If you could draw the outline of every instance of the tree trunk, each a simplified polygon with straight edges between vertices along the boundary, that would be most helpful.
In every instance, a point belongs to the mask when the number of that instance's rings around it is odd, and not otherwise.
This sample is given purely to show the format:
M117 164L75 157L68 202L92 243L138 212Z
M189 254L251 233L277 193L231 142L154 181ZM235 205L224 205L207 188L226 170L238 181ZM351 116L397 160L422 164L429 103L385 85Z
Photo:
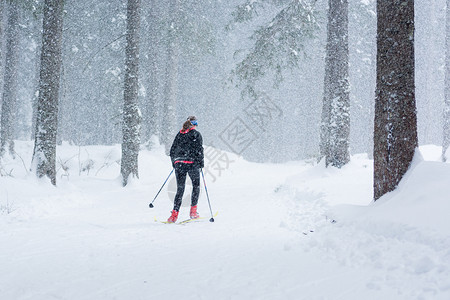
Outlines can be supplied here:
M14 148L13 133L15 121L14 116L16 112L17 95L18 55L19 29L18 16L18 4L14 2L10 2L8 5L8 18L6 32L6 52L4 78L3 95L1 117L1 131L0 156L4 154L6 146L9 146L9 150L12 155L14 154Z
M3 19L4 11L4 0L0 0L0 86L3 86L3 61L3 55L4 57L3 51L4 31L3 25L4 21ZM1 126L1 121L0 123L0 128ZM1 106L1 102L0 104Z
M350 117L349 113L350 109L348 70L348 61L349 57L348 44L348 0L329 0L326 53L325 66L324 95L322 113L321 135L320 150L321 157L325 157L326 166L331 165L339 168L348 163L350 159L349 150Z
M446 161L447 158L445 154L450 145L450 0L447 0L446 15L446 46L445 69L445 93L444 116L443 140L442 157L443 161Z
M35 55L36 59L35 60L35 69L32 71L35 73L34 78L34 92L32 96L32 112L31 133L31 140L35 140L35 134L37 117L38 103L39 88L40 68L40 58L42 49L39 47L37 47ZM42 36L41 29L42 19L39 23L37 20L34 24L33 32L36 37L38 44L42 44Z
M128 0L127 15L127 31L126 38L127 40L125 66L124 95L123 120L123 134L122 151L121 172L124 186L128 184L128 179L130 174L138 178L138 158L140 142L140 130L141 116L138 104L138 78L139 56L139 39L140 17L140 0Z
M416 112L414 72L414 0L394 0L390 1L377 1L377 81L375 111L374 138L374 200L378 199L386 193L395 189L401 179L408 169L415 153L415 149L418 145L417 132L417 119Z
M176 132L176 112L178 81L178 59L179 54L178 35L177 15L178 7L178 0L171 0L170 3L169 12L171 20L168 30L167 43L167 53L166 72L164 93L163 118L161 128L161 143L165 145L167 155L171 145L171 140L174 136Z
M64 0L45 0L44 7L43 30L40 71L38 104L36 125L35 142L33 157L33 163L38 177L48 176L52 184L56 186L56 147L58 104L59 89L61 70L62 32Z
M143 124L142 137L144 142L149 141L152 135L160 134L160 126L157 120L158 113L157 112L158 108L157 106L159 91L159 75L162 75L159 69L158 60L159 53L158 52L158 42L159 38L157 22L158 18L156 10L158 9L158 4L156 0L150 0L149 7L148 24L150 24L149 33L149 40L150 44L147 51L148 57L147 70L148 68L147 91L144 104L142 108L143 116L142 120Z

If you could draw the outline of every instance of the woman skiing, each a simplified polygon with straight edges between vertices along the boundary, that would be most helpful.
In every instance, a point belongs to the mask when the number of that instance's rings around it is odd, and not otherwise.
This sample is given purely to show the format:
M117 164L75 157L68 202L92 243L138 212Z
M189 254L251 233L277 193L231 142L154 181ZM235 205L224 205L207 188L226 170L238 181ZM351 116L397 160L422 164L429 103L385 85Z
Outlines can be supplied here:
M177 192L174 201L174 207L168 220L168 222L172 223L176 222L181 204L185 188L186 175L188 174L192 182L193 190L192 189L190 218L193 219L199 218L197 211L197 206L200 189L200 168L204 168L204 157L201 134L195 129L198 124L196 116L190 116L184 124L182 128L175 138L170 150L170 154L172 165L175 170L177 185Z

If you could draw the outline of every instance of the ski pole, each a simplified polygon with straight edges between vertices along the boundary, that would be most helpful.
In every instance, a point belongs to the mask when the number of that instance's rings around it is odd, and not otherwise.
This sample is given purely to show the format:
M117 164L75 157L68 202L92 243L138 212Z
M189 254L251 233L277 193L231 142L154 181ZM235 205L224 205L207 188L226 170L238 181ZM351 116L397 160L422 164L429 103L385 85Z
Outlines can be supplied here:
M209 197L207 190L207 188L205 179L202 168L201 170L202 176L204 184L205 190L207 197L208 202L211 214L211 219L208 221L213 222L214 222L213 214L212 211L210 202Z
M156 195L153 200L149 205L150 208L153 208L154 207L153 203L156 199L166 183L173 172L174 170L173 168L172 170L165 181L160 189Z

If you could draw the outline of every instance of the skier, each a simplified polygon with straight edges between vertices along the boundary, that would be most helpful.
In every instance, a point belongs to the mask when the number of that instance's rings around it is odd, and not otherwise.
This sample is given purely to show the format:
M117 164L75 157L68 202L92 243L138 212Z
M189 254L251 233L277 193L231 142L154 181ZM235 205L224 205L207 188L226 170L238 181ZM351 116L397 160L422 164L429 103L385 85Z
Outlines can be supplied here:
M190 116L184 124L182 128L175 138L170 150L170 154L172 165L175 170L177 185L177 192L175 196L173 209L169 218L168 222L172 223L176 222L181 204L185 188L186 175L188 174L191 179L193 187L191 198L190 218L193 219L199 218L199 214L197 212L197 206L200 189L200 169L204 167L204 157L201 134L196 129L198 122L195 116Z

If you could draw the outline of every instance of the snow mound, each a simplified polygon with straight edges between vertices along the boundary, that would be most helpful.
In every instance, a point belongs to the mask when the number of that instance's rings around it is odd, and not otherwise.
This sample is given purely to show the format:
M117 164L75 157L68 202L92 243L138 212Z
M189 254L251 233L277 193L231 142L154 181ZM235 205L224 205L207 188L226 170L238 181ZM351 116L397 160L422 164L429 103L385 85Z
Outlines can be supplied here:
M391 289L389 299L449 299L450 293L450 164L438 162L440 149L436 147L426 147L415 159L410 169L404 177L396 190L384 196L377 201L366 204L366 200L359 197L362 192L357 190L363 185L366 189L373 169L368 163L369 172L365 172L366 160L360 156L352 157L352 162L341 170L325 170L320 165L311 170L288 179L291 191L290 196L295 208L288 227L304 235L307 241L303 246L307 252L320 253L323 258L337 263L343 267L357 268L361 270L370 270L370 281L366 283L364 297L372 293L368 291L385 291ZM346 194L348 205L342 197L336 201L336 196ZM301 178L305 179L301 184L293 184ZM308 187L315 186L311 192ZM350 179L349 174L354 176Z

